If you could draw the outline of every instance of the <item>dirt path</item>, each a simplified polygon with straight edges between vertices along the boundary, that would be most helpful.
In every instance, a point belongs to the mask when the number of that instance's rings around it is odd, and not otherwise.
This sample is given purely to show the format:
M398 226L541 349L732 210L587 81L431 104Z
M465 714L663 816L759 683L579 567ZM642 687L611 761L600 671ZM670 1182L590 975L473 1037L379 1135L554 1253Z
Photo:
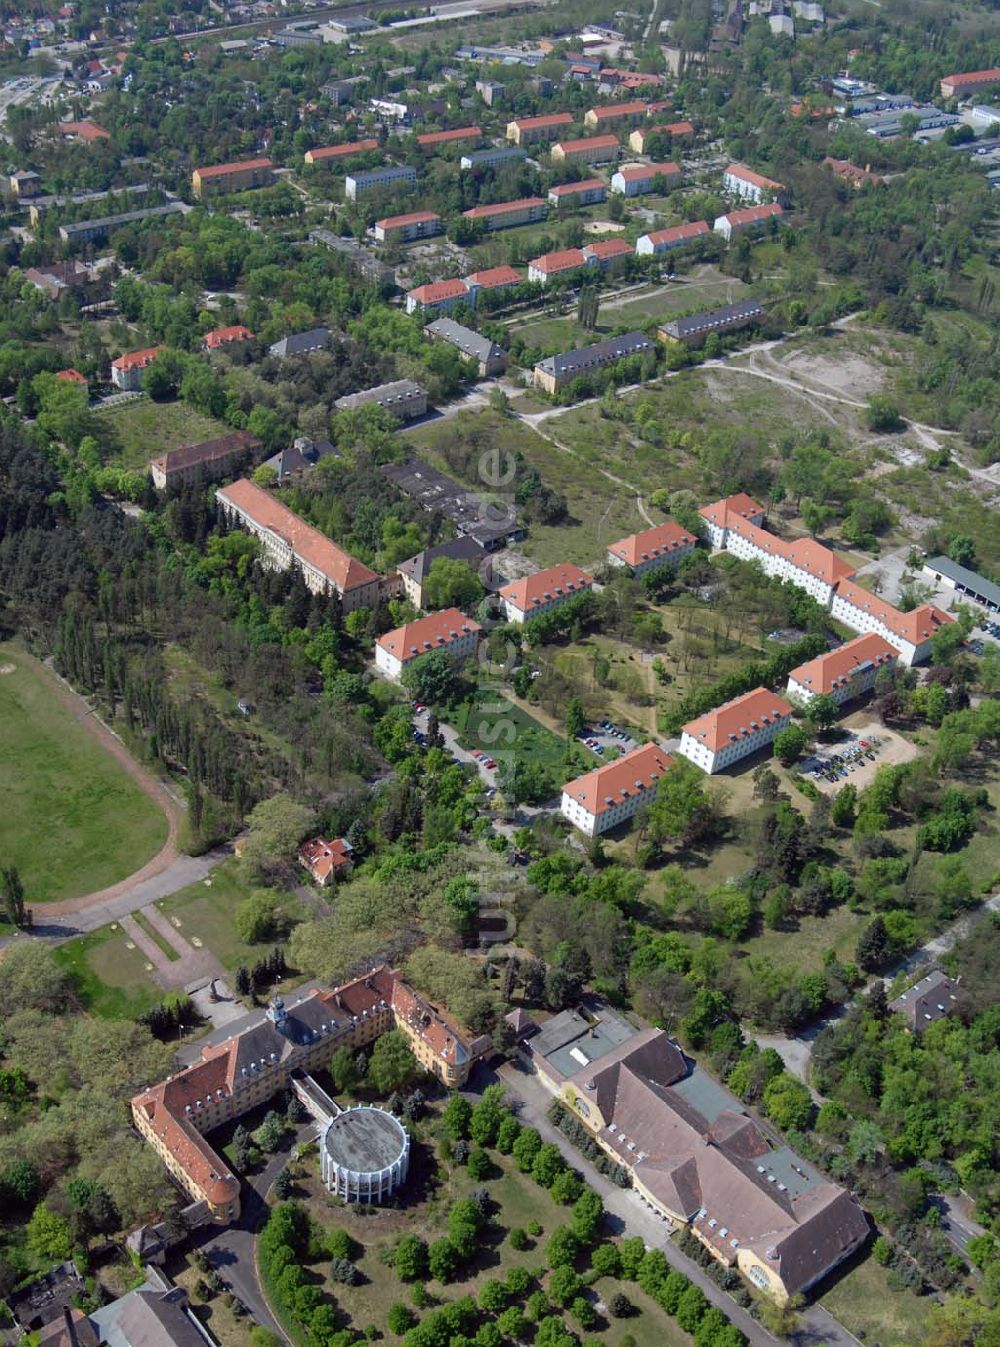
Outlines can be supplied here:
M117 761L140 788L165 813L169 833L161 850L137 871L115 884L96 892L71 899L40 905L35 914L41 920L75 914L95 905L120 896L137 884L161 874L177 860L179 855L177 840L185 812L181 804L168 788L133 757L119 738L95 713L86 699L79 694L46 663L24 655L48 682L53 694L78 722L84 726Z

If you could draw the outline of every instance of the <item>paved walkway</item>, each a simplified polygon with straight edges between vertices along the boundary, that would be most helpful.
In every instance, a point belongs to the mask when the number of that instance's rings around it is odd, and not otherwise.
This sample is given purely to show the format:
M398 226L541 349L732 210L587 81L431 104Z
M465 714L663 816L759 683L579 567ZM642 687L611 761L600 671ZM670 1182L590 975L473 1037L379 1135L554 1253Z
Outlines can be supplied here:
M160 986L168 990L188 987L207 979L220 978L224 975L223 967L209 950L197 948L187 941L168 918L153 905L141 909L141 916L176 954L177 958L172 958L155 939L146 931L133 914L124 915L119 921L122 929L153 966L153 977Z

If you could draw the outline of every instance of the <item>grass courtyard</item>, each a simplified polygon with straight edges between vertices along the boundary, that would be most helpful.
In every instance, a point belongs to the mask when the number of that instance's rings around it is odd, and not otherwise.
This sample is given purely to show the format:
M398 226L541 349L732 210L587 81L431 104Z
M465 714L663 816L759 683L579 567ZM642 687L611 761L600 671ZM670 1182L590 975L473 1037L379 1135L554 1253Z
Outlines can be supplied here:
M910 1290L896 1291L889 1288L886 1271L869 1255L836 1280L829 1290L821 1296L820 1303L852 1333L867 1341L886 1347L910 1347L925 1340L929 1326L929 1312L935 1301L930 1297L920 1297Z
M485 688L478 688L468 701L463 702L455 715L449 714L448 719L458 732L461 745L470 750L479 749L496 756L515 751L519 760L531 762L545 768L563 769L566 757L566 742L502 695Z
M169 450L214 438L230 433L231 428L199 412L183 401L157 402L145 398L111 406L99 414L110 429L114 446L108 456L110 461L129 469L143 470L152 458Z
M162 999L163 993L154 981L145 957L132 943L117 923L55 946L53 953L55 961L70 977L76 996L85 1011L100 1018L131 1019L141 1015Z
M20 871L29 906L84 895L125 879L157 853L167 837L167 822L163 812L67 708L47 675L13 643L0 646L0 758L9 766L0 825L0 854Z

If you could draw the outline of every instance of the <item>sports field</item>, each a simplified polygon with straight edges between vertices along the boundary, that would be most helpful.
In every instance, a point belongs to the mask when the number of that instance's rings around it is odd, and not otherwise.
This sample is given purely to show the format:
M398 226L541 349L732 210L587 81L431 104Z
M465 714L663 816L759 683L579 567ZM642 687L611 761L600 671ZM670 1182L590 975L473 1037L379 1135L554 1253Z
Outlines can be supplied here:
M6 788L0 818L0 854L4 865L15 865L21 874L28 906L84 895L118 882L145 864L165 844L168 823L163 813L57 697L47 677L15 645L0 646L0 764Z

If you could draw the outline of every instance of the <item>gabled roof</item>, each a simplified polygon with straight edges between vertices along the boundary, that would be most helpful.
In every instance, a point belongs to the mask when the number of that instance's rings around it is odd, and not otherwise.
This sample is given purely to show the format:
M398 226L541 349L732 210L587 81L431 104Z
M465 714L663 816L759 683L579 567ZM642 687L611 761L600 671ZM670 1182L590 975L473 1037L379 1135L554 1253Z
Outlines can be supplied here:
M216 349L221 346L234 342L248 341L254 339L254 334L246 325L238 324L212 330L203 336L203 343L209 350Z
M616 135L608 134L559 142L554 148L560 150L565 154L581 153L607 149L620 146Z
M761 189L779 192L786 190L783 184L758 173L741 163L735 162L728 165L725 171L725 176L732 176L740 179Z
M344 143L337 145L312 148L308 153L314 162L328 161L367 152L379 150L379 141L369 138L358 141Z
M651 232L646 236L652 245L681 243L697 237L711 233L711 229L708 223L702 220Z
M416 135L416 143L424 149L435 145L482 138L482 130L478 125L443 131Z
M611 260L617 257L633 254L633 249L627 241L621 238L607 239L583 245L583 253L599 261Z
M575 372L583 372L626 357L653 349L653 342L642 332L636 331L552 356L538 362L537 368L554 375L562 375Z
M661 326L663 331L673 336L682 337L711 331L737 323L749 323L763 315L763 307L757 300L742 300L731 304L670 320Z
M527 613L554 599L565 599L592 589L593 581L581 568L572 563L564 563L540 571L530 576L513 581L501 587L498 592L500 597L521 611Z
M838 581L836 588L836 597L860 609L882 623L892 634L914 645L919 645L928 640L943 626L954 621L952 616L931 604L924 604L909 612L903 612L860 586L849 578Z
M682 171L678 165L672 161L668 162L632 166L619 169L617 174L624 182L647 181L659 176L666 178L678 176Z
M738 519L748 519L755 516L764 517L765 509L746 493L740 492L700 508L698 512L709 523L721 528L727 528Z
M522 130L543 129L556 126L571 125L574 119L572 114L565 112L547 114L531 117L517 118L512 120L511 124Z
M917 1033L928 1024L955 1012L959 1007L964 994L958 982L952 979L939 969L934 969L888 1004L890 1011L903 1015L909 1022L911 1028Z
M755 223L771 218L780 217L783 213L782 207L777 203L766 203L760 205L738 209L719 218L728 222L732 226L737 226Z
M343 593L359 586L370 584L378 579L375 573L285 506L275 497L248 479L242 479L218 490L217 498L228 502L245 513L259 526L271 532L289 544L297 556L313 567Z
M647 106L642 100L591 108L590 111L598 122L631 116L645 116L647 112Z
M438 557L471 562L477 571L483 556L483 550L471 537L461 536L423 551L397 565L397 571L421 586L434 562Z
M444 649L462 637L478 633L481 629L479 624L453 607L425 616L386 633L378 639L377 644L390 655L403 663L435 650Z
M564 785L563 790L576 803L596 817L640 793L650 790L658 779L674 765L675 758L655 744L647 744L610 763L602 765Z
M230 162L217 165L195 168L201 180L226 176L237 171L272 169L274 166L272 160L266 157L259 157L250 159Z
M793 709L785 700L763 687L759 687L684 724L683 731L715 753L732 743L747 739L777 721L782 722L791 717Z
M602 178L591 178L576 182L568 183L555 186L549 189L549 196L554 195L558 197L569 196L580 194L598 189L606 189L606 184Z
M440 219L439 215L435 212L424 210L383 218L376 221L375 226L384 230L406 227L413 224L429 223Z
M466 279L467 284L476 286L482 289L488 289L503 286L521 284L524 278L512 267L504 265L472 273Z
M153 462L167 471L180 469L202 463L207 463L239 453L249 453L261 447L261 440L243 430L235 430L226 435L206 441L177 448L157 457Z
M546 207L547 203L542 198L536 197L530 197L511 201L474 207L463 212L464 217L473 220L490 218L533 208Z
M111 368L126 371L138 368L145 368L166 348L162 346L156 346L124 354L111 362Z
M449 318L441 318L429 324L425 330L432 335L439 337L455 347L466 356L482 362L487 362L503 355L503 349L495 342L475 331Z
M529 263L530 268L541 271L546 274L551 274L561 271L570 270L587 265L587 258L581 249L567 249L549 253L533 259Z
M608 552L630 566L638 566L649 560L667 557L695 544L697 540L692 534L672 520L661 525L627 537L609 545Z
M455 298L468 297L469 292L465 281L461 279L453 279L421 285L408 292L407 298L412 299L421 305L428 306Z
M836 649L792 669L789 674L789 679L817 694L830 694L850 681L855 674L872 666L881 666L898 659L899 651L877 633L869 633L857 637Z
M312 873L317 880L323 881L330 873L346 869L349 865L353 854L353 847L343 838L338 838L328 841L320 836L301 843L298 855L299 862Z

